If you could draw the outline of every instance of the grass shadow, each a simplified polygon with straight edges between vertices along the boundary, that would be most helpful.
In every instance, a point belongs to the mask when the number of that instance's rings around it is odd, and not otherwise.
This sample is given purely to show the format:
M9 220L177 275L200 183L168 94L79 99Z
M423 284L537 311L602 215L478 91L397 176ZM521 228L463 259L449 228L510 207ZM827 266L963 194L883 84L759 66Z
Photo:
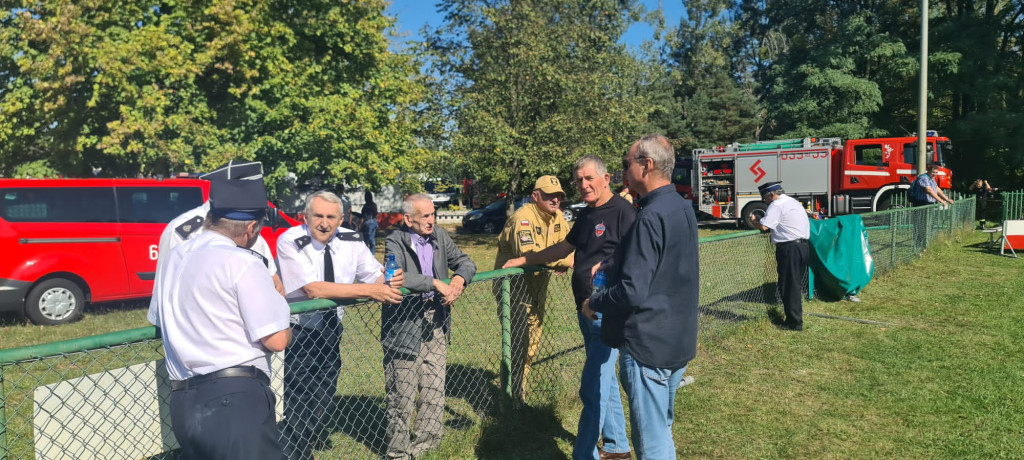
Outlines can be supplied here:
M575 436L564 428L553 406L536 407L520 405L504 416L489 418L485 421L475 453L476 458L487 460L548 460L569 458L559 446L557 440L561 439L570 443L575 442Z
M355 441L364 445L375 454L382 454L386 451L387 433L387 421L383 407L384 403L382 398L358 395L336 396L334 397L335 409L326 426L330 433L341 433Z

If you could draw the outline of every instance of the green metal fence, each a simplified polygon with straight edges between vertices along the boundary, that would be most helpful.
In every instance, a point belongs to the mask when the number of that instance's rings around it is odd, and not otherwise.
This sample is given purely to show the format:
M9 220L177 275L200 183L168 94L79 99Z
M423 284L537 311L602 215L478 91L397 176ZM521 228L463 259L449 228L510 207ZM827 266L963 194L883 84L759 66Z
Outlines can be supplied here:
M169 393L162 347L154 327L145 327L103 335L0 351L0 459L96 459L176 458L176 446L169 422ZM521 321L515 321L527 273L514 269L480 273L452 309L452 330L448 349L443 439L433 459L471 456L489 420L515 417L520 384L523 402L535 407L575 399L583 360L582 342L570 286L571 274L551 276L541 339L529 373L522 383L516 380L516 349L526 331ZM342 372L326 414L325 439L314 443L316 459L380 457L386 449L387 425L380 331L381 311L379 304L364 302L346 306L341 344ZM766 236L755 231L701 239L700 341L703 352L714 349L720 338L746 319L763 319L766 308L774 308L777 303L774 251ZM937 239L951 237L973 226L974 199L962 199L947 209L935 206L893 210L864 216L878 274L911 260ZM271 386L278 394L278 414L282 415L282 356L273 357L274 375ZM323 300L292 304L295 312L334 308L334 302Z
M1001 192L1002 210L1002 221L1013 220L1019 220L1024 219L1024 191Z

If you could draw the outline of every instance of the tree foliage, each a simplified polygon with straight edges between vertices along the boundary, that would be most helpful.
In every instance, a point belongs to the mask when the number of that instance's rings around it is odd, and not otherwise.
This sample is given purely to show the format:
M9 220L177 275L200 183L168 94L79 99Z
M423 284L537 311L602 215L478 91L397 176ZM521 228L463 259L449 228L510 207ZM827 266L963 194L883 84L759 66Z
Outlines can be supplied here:
M151 175L210 169L232 158L263 160L270 184L278 184L291 172L301 181L313 177L373 187L393 181L400 171L421 163L428 153L415 143L409 108L423 97L423 86L416 80L417 67L410 56L390 53L386 34L393 22L383 14L384 0L336 2L328 0L167 0L152 2L25 0L0 12L0 161L0 175L29 170L85 177L96 167L105 175Z
M665 130L695 140L724 143L745 137L727 128L736 124L736 108L750 105L712 101L711 94L738 101L736 87L748 90L763 112L738 116L759 121L753 136L760 139L807 136L837 136L847 138L888 135L910 135L917 129L920 44L920 11L918 3L867 0L848 2L829 0L702 0L687 2L687 14L665 52L666 71L672 76L674 100L663 99L656 123ZM1022 106L1024 59L1020 50L1024 24L1024 4L1011 1L952 0L932 3L930 11L929 88L928 126L952 137L956 150L949 160L958 184L984 176L1011 187L1024 186L1024 149L1018 148L1024 138ZM664 94L664 88L655 84L653 94Z
M525 192L539 175L552 174L568 179L572 162L582 155L593 154L607 158L618 157L640 132L652 107L642 87L648 71L644 63L616 42L625 30L641 13L633 0L572 0L557 2L534 0L444 0L439 5L447 14L445 24L431 34L429 41L435 70L445 84L437 86L453 118L446 131L452 153L485 189L514 195Z

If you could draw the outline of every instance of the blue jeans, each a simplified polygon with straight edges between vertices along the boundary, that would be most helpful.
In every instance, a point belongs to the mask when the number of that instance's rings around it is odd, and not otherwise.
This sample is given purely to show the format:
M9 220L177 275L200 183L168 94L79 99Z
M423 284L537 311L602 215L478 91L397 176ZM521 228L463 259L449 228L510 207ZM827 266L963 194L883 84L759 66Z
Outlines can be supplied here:
M647 366L635 361L627 351L623 348L620 352L620 378L628 398L632 431L631 437L637 460L650 459L676 459L676 452L671 428L674 415L674 396L686 367L674 370Z
M621 453L630 451L625 424L625 418L619 390L619 383L615 373L615 367L618 350L605 345L600 341L601 325L600 312L597 320L591 320L577 311L579 326L583 336L586 355L582 373L579 394L583 406L578 426L578 432L572 455L573 460L598 459L597 445L599 438L603 440L602 450L609 453Z
M375 252L375 236L377 232L378 226L378 221L375 219L371 219L364 222L364 227L365 241L371 252Z

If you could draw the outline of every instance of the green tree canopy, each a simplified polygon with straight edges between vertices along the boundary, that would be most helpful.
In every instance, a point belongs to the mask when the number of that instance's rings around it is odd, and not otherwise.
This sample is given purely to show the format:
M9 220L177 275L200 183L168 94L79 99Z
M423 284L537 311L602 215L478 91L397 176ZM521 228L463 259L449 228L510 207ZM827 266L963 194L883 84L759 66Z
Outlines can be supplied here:
M150 175L207 170L233 158L263 160L269 185L279 184L291 172L301 181L312 177L373 187L393 181L401 171L422 163L428 153L416 144L408 108L424 97L413 58L388 51L387 33L393 21L384 15L385 0L342 2L326 0L171 0L148 2L26 0L9 4L0 13L0 161L0 174L11 175L27 171L85 177L96 167L105 175Z
M445 25L430 34L429 43L440 84L436 86L453 118L445 130L451 152L487 190L515 195L529 190L538 176L551 173L568 180L574 160L589 153L610 159L619 156L638 134L653 106L642 88L650 70L617 41L626 28L639 17L640 11L633 0L573 0L558 2L535 0L443 0L439 6L447 13Z

